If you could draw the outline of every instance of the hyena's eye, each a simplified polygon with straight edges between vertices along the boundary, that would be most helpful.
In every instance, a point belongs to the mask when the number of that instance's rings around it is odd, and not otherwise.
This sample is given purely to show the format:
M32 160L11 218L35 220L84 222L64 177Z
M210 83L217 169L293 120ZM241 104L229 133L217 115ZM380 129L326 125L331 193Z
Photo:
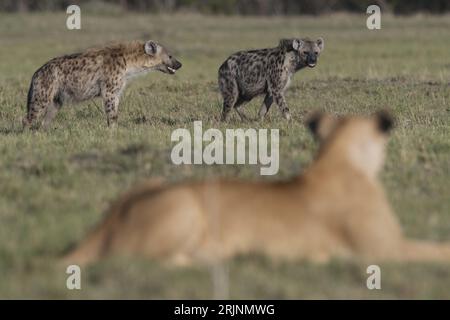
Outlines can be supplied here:
M304 56L305 55L308 55L309 52L307 51L303 51Z
M317 55L320 53L317 51L314 52L316 56Z

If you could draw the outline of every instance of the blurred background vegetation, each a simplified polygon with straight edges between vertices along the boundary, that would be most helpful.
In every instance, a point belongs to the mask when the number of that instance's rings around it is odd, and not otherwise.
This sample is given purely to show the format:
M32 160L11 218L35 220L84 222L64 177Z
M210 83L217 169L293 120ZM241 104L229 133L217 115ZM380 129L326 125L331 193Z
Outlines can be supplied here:
M319 0L194 0L104 0L100 1L90 0L1 0L0 5L0 11L18 11L61 10L72 4L85 5L90 9L105 10L152 12L174 12L179 11L198 12L210 14L216 14L263 15L289 15L306 14L319 15L337 11L356 12L365 12L368 5L375 4L379 5L384 12L391 12L395 14L413 14L421 12L430 13L445 13L450 11L450 0L444 0Z

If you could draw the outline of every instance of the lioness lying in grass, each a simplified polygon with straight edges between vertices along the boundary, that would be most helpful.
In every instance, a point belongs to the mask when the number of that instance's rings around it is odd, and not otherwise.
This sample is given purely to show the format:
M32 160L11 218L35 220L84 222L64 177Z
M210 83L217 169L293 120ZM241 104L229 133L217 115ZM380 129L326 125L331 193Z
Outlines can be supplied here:
M105 220L99 224L81 244L63 258L65 263L86 264L111 255L142 255L180 264L195 262L209 262L251 252L261 253L277 259L291 259L304 258L316 261L326 261L332 257L356 257L373 261L388 260L411 261L450 261L450 245L406 239L396 218L391 209L377 176L384 163L385 145L393 121L388 114L381 112L369 117L352 116L337 118L317 112L306 123L320 143L320 150L315 160L303 174L286 182L249 182L220 179L200 182L169 185L150 183L134 189L113 204Z

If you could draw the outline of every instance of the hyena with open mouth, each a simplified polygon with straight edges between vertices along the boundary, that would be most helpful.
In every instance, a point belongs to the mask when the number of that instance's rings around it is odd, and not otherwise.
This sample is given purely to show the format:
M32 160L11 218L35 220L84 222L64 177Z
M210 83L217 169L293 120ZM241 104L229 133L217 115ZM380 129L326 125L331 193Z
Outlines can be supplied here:
M120 43L100 48L90 49L85 52L63 56L52 59L36 71L32 78L27 101L27 114L23 120L24 127L30 127L41 112L46 112L42 124L46 129L64 102L71 101L78 102L87 100L97 97L102 97L108 125L116 123L118 115L118 107L121 94L128 81L134 76L155 70L170 74L174 74L182 65L168 50L156 42L150 40L145 42L137 41L126 43Z
M320 54L324 48L324 41L321 37L315 41L307 39L282 39L278 47L272 48L238 52L230 56L221 66L219 70L219 85L221 93L223 97L223 107L222 120L227 120L229 113L234 107L243 121L247 118L240 108L244 103L249 101L259 95L265 94L264 101L259 112L260 119L264 118L273 102L277 104L284 117L289 120L290 116L289 110L284 97L284 92L288 86L292 76L296 72L305 67L314 67Z

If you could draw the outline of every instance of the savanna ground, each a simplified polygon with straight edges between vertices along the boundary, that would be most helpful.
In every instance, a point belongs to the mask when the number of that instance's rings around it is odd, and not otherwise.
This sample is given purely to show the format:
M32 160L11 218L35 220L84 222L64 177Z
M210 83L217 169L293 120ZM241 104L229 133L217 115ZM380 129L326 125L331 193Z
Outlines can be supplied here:
M150 177L162 177L171 182L215 176L237 176L248 179L281 179L294 175L312 160L316 145L301 122L309 111L319 108L338 114L353 113L368 114L382 107L390 107L397 118L397 127L389 144L387 162L381 179L407 236L450 242L450 145L449 138L450 16L383 17L381 31L370 31L365 26L365 16L336 15L320 17L259 18L249 17L210 17L187 14L160 16L122 14L114 11L107 15L84 13L82 7L82 31L70 31L65 28L65 13L46 13L23 15L1 14L0 20L0 298L211 298L213 289L209 267L175 268L169 269L151 260L113 258L84 269L82 275L82 291L70 291L65 288L66 271L56 266L55 257L80 238L98 221L112 200L135 183ZM174 77L154 72L138 79L125 90L120 109L118 130L108 130L100 101L85 102L75 107L67 106L59 113L48 132L20 132L29 82L33 72L50 58L114 40L155 39L168 46L183 63L183 67ZM450 298L450 264L382 264L382 290L369 291L366 287L366 266L353 262L334 260L328 265L316 265L308 262L276 263L259 256L243 256L228 262L230 298ZM217 69L226 57L237 50L274 46L280 38L291 36L325 37L325 49L316 68L302 71L295 76L286 97L294 118L290 123L282 119L276 106L270 112L270 119L262 123L239 123L235 114L228 125L218 122L222 104L217 89ZM180 127L193 128L193 120L202 120L204 128L250 127L280 128L280 171L276 177L260 177L257 166L175 166L170 162L171 132ZM262 99L256 99L247 106L247 113L255 117Z

